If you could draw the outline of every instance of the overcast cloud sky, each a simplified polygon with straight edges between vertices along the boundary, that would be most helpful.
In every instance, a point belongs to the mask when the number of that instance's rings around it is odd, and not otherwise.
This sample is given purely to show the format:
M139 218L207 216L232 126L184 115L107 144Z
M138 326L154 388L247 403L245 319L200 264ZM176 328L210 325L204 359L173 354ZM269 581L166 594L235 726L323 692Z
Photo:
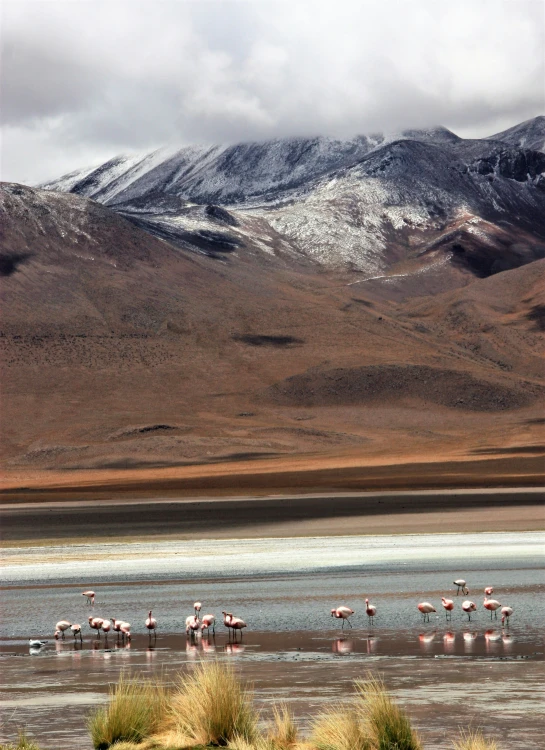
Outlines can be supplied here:
M465 137L488 135L545 112L545 3L541 0L327 0L151 0L147 2L115 0L2 0L1 47L2 178L31 184L104 160L119 153L152 149L160 145L257 140L286 136L320 134L345 137L359 133L443 124Z

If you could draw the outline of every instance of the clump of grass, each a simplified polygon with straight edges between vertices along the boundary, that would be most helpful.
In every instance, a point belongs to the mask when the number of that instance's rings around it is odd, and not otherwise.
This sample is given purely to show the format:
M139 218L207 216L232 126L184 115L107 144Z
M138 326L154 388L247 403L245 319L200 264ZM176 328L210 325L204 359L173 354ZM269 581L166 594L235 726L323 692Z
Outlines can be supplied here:
M39 746L32 740L27 737L25 731L21 730L18 737L16 743L4 744L0 744L0 750L40 750Z
M463 731L460 736L453 744L454 750L497 750L498 747L495 741L485 738L481 731Z
M339 705L321 713L313 723L311 735L311 745L318 750L370 750L371 746L365 731L361 717L355 705L351 704L339 704Z
M298 740L298 729L293 716L286 703L273 706L273 717L272 726L269 731L268 738L270 746L272 750L291 750L296 747Z
M98 709L89 719L88 726L94 746L98 750L105 750L115 743L125 742L132 743L140 743L158 729L165 714L167 702L166 690L160 684L137 678L127 678L122 674L117 684L110 689L110 701L107 705Z
M355 684L357 692L357 707L362 719L365 734L369 737L371 747L375 750L423 750L419 735L412 729L409 717L394 701L387 691L382 681L371 677L365 681L357 681Z
M165 731L156 737L158 743L174 746L187 747L202 745L225 745L236 739L240 742L252 743L258 739L259 735L257 728L258 715L254 707L251 694L245 689L232 668L218 663L206 663L198 666L192 674L180 677L177 688L171 696L168 713L165 724Z

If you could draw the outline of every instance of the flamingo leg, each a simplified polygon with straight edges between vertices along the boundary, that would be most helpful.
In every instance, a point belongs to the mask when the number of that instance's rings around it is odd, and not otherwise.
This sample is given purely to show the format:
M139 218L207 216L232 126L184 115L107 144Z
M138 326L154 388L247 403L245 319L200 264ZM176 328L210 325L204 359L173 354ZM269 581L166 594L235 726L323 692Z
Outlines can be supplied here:
M351 629L352 627L352 626L350 621L347 617L347 621L350 626Z

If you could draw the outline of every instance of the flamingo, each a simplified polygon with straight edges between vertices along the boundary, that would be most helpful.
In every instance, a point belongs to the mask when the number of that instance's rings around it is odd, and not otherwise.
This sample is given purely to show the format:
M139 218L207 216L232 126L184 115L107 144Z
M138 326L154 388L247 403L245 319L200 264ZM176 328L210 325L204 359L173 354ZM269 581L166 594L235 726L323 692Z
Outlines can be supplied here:
M202 603L200 602L195 602L194 605L195 615L198 617L202 607Z
M200 626L200 621L197 615L192 615L186 618L186 635L193 634L198 631Z
M62 639L66 638L65 637L65 632L69 627L70 629L71 624L70 622L65 620L62 620L56 623L55 630L59 632L60 632ZM56 633L55 637L57 638L59 637Z
M224 624L227 628L230 636L231 622L233 615L230 613L228 613L224 611L222 611L222 613L224 617Z
M120 631L123 639L127 638L127 641L131 642L131 634L130 630L131 626L130 623L126 622L121 622L120 625Z
M201 632L205 629L209 632L211 626L215 634L215 616L211 614L203 615L201 627Z
M102 627L103 621L101 618L96 618L92 616L89 616L88 620L91 628L97 631L97 637L100 637L100 631Z
M458 579L453 582L457 587L457 595L459 595L460 591L461 590L463 594L467 595L469 592L466 585L466 581L462 579Z
M503 625L506 620L507 622L507 626L509 626L509 619L511 615L512 615L514 610L509 606L504 606L501 610L502 617L501 621Z
M429 623L429 616L431 612L436 612L435 607L431 603L427 602L422 602L417 605L418 610L422 613L424 622L427 620Z
M376 614L377 608L373 605L369 603L369 599L365 599L366 607L366 613L369 619L369 623L372 624L373 619Z
M105 639L107 640L108 634L109 633L111 629L111 625L110 621L106 620L103 619L101 623L101 628L105 635Z
M467 600L462 603L462 610L468 614L468 621L470 621L471 617L471 612L476 612L477 608L474 602Z
M344 606L339 607L331 610L331 616L338 619L342 619L342 629L344 629L344 623L346 619L347 623L352 627L349 617L354 614L354 610L348 607Z
M82 640L81 625L79 624L71 624L70 628L74 636L74 640L76 640L78 634L80 638L80 642Z
M446 612L446 617L447 619L451 619L452 615L452 611L454 607L454 603L453 600L442 597L442 604Z
M236 617L231 617L231 622L230 626L233 630L235 636L238 629L241 633L241 639L242 637L242 630L247 627L246 622L240 618Z
M489 596L493 593L494 589L492 586L485 587L484 592L485 596Z
M87 598L87 603L91 605L92 607L94 604L95 596L95 592L91 590L86 591L82 592L82 596L88 597Z
M491 617L492 620L492 613L497 619L497 609L501 608L501 604L498 600L490 599L485 597L483 604L484 608L490 611Z
M114 618L110 618L112 625L113 630L117 633L117 634L118 639L121 632L121 627L122 621L119 621Z
M145 622L145 625L149 632L150 638L151 636L151 632L153 629L155 637L156 635L157 621L156 619L152 617L152 610L150 610L148 614L148 617Z

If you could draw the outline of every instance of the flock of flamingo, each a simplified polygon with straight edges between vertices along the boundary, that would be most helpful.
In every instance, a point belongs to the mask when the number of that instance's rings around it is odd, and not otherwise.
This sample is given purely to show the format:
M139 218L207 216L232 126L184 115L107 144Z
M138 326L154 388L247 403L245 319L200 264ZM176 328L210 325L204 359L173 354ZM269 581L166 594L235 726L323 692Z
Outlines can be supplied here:
M111 631L115 632L118 638L131 641L131 624L115 618L105 619L89 615L88 620L90 628L96 632L98 638L103 632L106 640ZM194 613L185 619L186 634L192 638L211 630L215 633L215 616L209 613L201 616L202 602L194 602ZM509 624L509 620L514 610L509 606L502 606L498 600L490 598L494 590L491 585L484 589L484 597L483 607L490 612L490 616L497 618L497 611L501 609L501 622ZM248 626L245 621L229 612L223 611L223 621L231 639L231 633L236 640L238 631L242 639L242 630ZM75 639L82 641L82 624L61 620L55 626L55 639L65 638L65 632L70 630ZM346 605L331 609L331 616L342 621L342 630L346 621L352 629L350 618L356 612ZM436 608L429 601L419 602L417 608L423 616L423 622L429 621L431 613L437 613ZM150 637L157 635L157 621L150 610L144 624ZM470 615L478 610L474 601L464 600L461 606L462 611L468 615L468 620L472 620ZM451 620L455 600L441 597L447 620ZM373 624L378 608L365 599L366 611L369 624ZM469 592L465 580L459 579L453 582L457 589L456 596L461 593L467 596ZM87 599L88 604L94 606L96 592L89 590L82 593ZM30 639L30 647L39 647L47 642Z
M509 606L502 606L498 600L489 598L494 590L492 586L484 588L484 597L483 607L493 616L497 619L497 610L501 608L502 622L509 624L509 619L513 613L513 608ZM355 611L345 605L331 610L331 616L343 620L342 629L345 621L352 627L349 619ZM431 602L424 601L417 604L417 608L423 616L423 622L430 621L430 614L438 612ZM442 596L442 605L445 611L447 621L451 619L454 608L454 600ZM462 611L468 615L468 620L471 620L471 613L477 611L476 603L470 600L464 600L461 606ZM366 599L366 613L370 624L373 624L378 608ZM457 588L456 595L463 594L467 596L469 592L465 580L457 579L454 583Z

